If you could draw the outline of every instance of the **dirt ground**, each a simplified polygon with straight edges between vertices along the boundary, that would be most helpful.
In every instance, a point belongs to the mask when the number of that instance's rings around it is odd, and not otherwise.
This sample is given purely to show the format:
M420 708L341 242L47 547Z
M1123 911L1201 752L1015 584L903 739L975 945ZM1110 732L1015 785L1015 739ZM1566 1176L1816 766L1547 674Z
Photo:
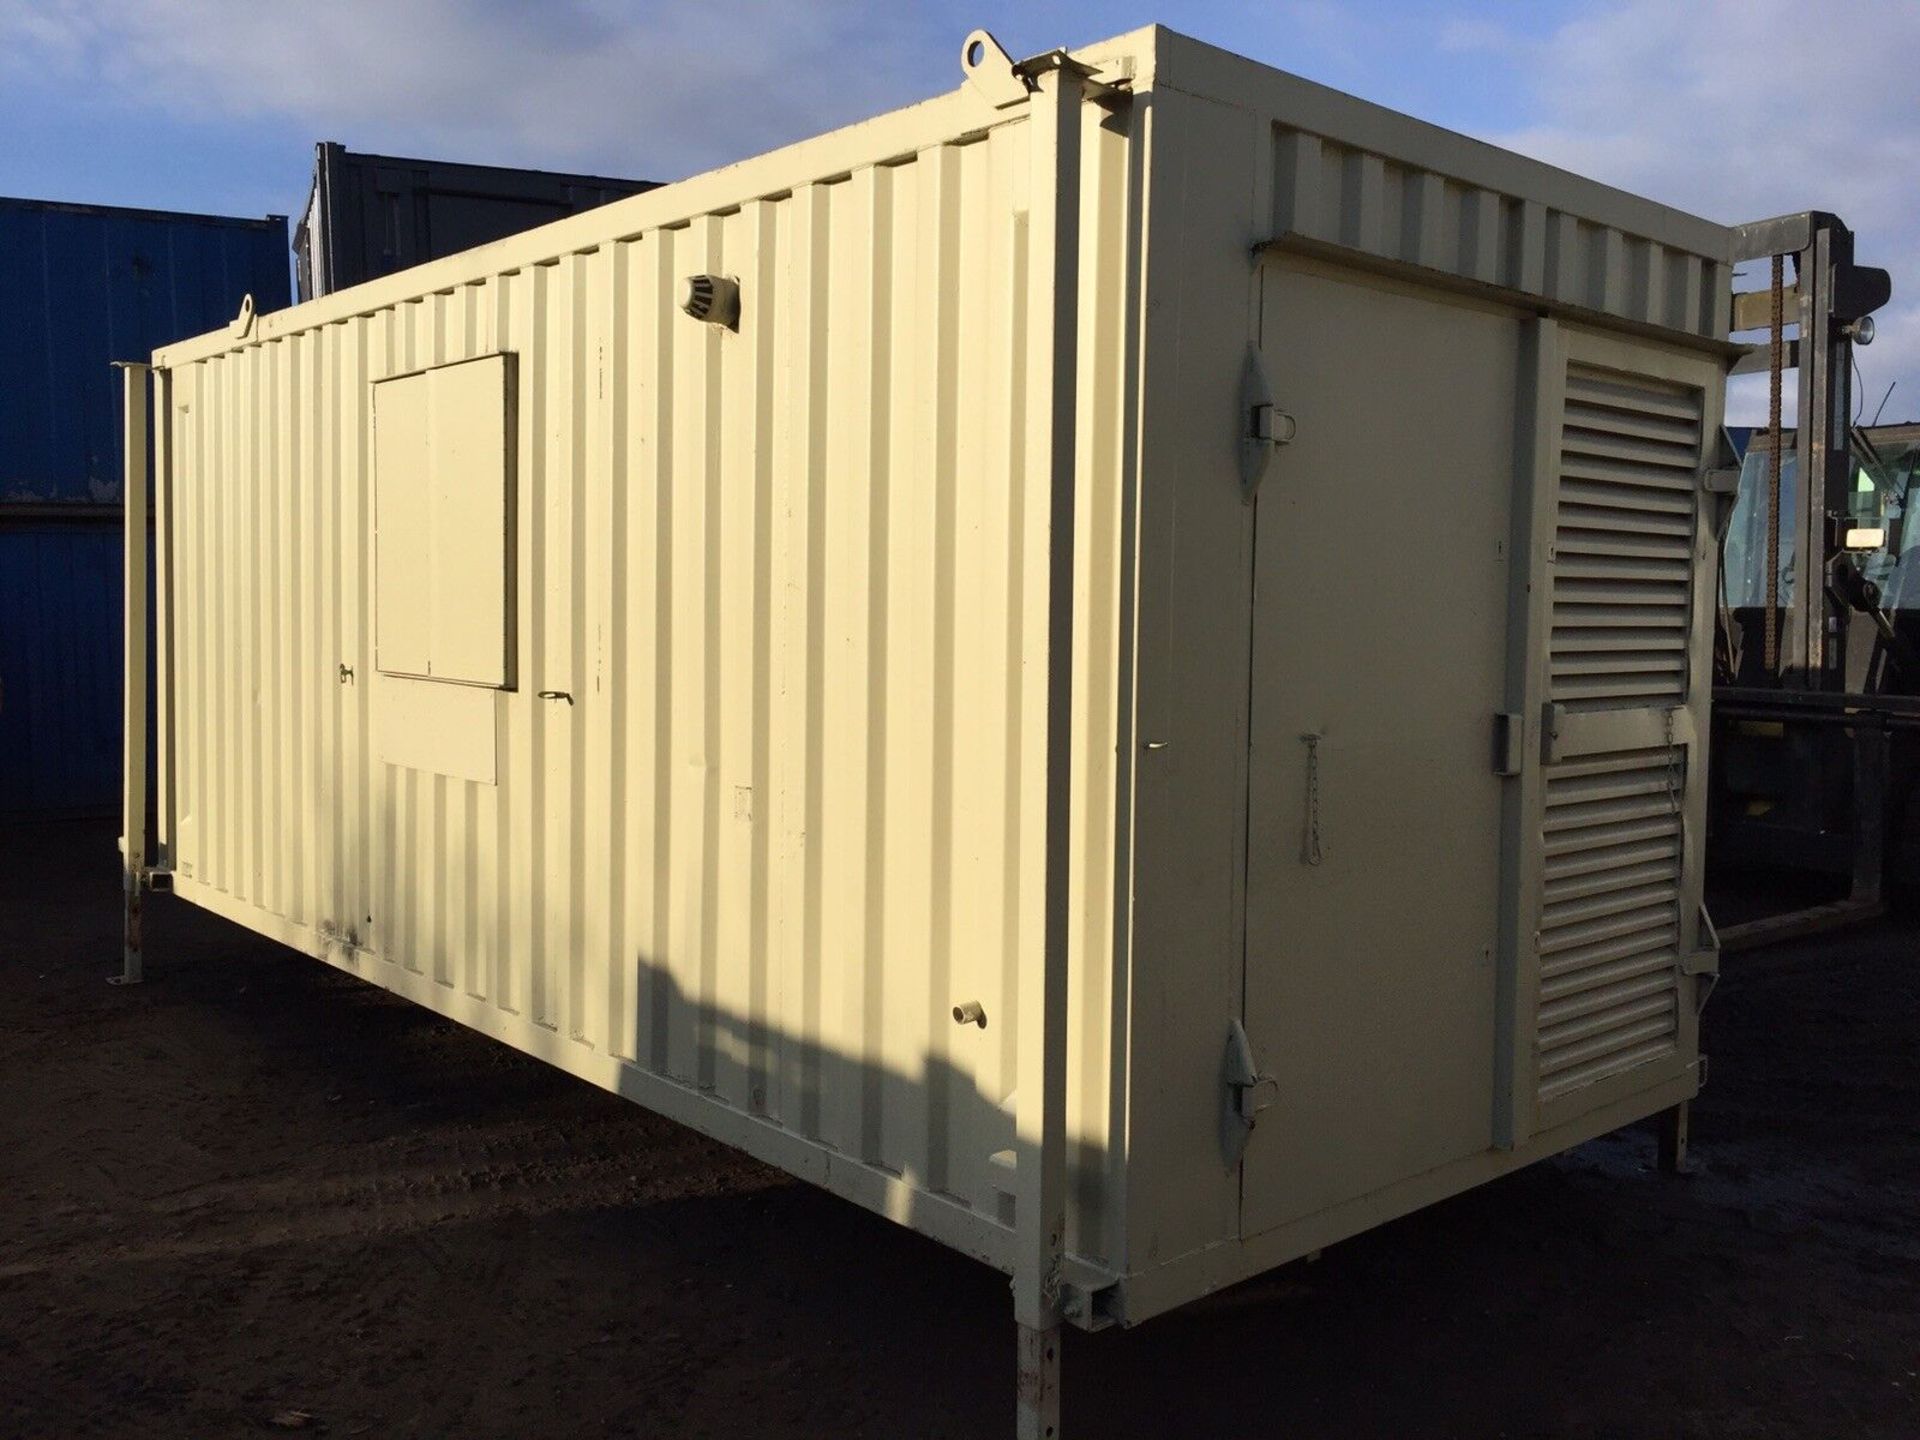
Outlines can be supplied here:
M117 961L119 895L111 825L10 826L0 844L0 1436L207 1437L271 1433L273 1415L302 1410L321 1436L1008 1436L1012 1341L1005 1280L903 1230L296 954L167 898L150 906L149 985L128 991L102 983ZM1131 1332L1069 1337L1064 1400L1073 1437L1915 1437L1920 1426L1920 925L1889 925L1732 959L1706 1019L1712 1081L1695 1114L1696 1176L1660 1176L1649 1133L1613 1136Z

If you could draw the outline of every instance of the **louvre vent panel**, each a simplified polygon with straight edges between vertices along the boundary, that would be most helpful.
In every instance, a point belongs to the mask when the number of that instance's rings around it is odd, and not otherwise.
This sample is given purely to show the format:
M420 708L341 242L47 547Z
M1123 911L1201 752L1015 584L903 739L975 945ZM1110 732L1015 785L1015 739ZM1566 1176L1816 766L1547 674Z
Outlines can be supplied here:
M1657 843L1640 846L1606 846L1591 856L1581 856L1583 863L1563 860L1559 865L1549 864L1546 870L1545 895L1548 904L1621 889L1669 874L1673 857L1678 853L1677 846Z
M1678 1042L1683 842L1684 749L1661 747L1582 758L1557 764L1547 772L1543 832L1544 856L1538 925L1540 983L1536 1028L1538 1094L1543 1101L1671 1053Z
M1579 972L1638 955L1649 954L1676 941L1678 927L1664 910L1661 914L1643 914L1624 924L1596 928L1540 958L1543 981L1575 975Z
M1690 392L1676 390L1670 393L1651 387L1640 377L1609 377L1606 372L1589 367L1575 366L1569 372L1567 384L1567 403L1591 410L1613 410L1630 419L1663 419L1684 424L1698 424L1698 403Z
M1638 1065L1652 1062L1671 1052L1674 1046L1671 1016L1642 1021L1612 1031L1584 1035L1557 1048L1552 1063L1543 1073L1543 1093L1549 1095L1564 1093Z
M1663 978L1673 962L1663 949L1633 949L1616 946L1627 951L1606 959L1594 960L1588 956L1579 968L1563 968L1543 982L1541 993L1542 1009L1569 1000L1603 997L1611 987L1626 981L1647 977Z
M1672 999L1656 975L1585 993L1543 1008L1543 1019L1552 1018L1542 1029L1556 1046L1568 1050L1596 1038L1632 1029L1640 1039L1651 1038L1649 1023L1666 1017L1672 1009ZM1590 1053L1579 1058L1592 1058Z
M1672 448L1666 441L1649 441L1573 424L1570 417L1563 434L1563 450L1570 456L1594 457L1614 462L1638 484L1665 484L1674 488L1683 482L1686 472L1673 468L1676 459Z
M1690 544L1684 535L1665 536L1630 531L1607 524L1595 523L1583 516L1563 517L1560 557L1590 557L1586 563L1600 563L1608 560L1690 565Z
M1702 436L1701 396L1697 390L1622 377L1575 364L1568 369L1560 442L1559 487L1555 519L1549 695L1554 702L1576 708L1674 705L1685 701L1688 684L1696 483Z
M1691 484L1683 484L1677 475L1654 472L1629 464L1611 463L1575 452L1562 451L1560 473L1563 483L1574 485L1573 495L1588 504L1604 504L1609 496L1620 508L1637 509L1644 507L1668 514L1690 514L1693 506Z
M1562 530L1612 532L1612 538L1642 535L1666 538L1684 550L1690 542L1690 521L1685 510L1630 508L1621 502L1626 498L1612 491L1587 499L1591 492L1574 489L1576 482L1563 479L1558 517Z
M1582 926L1615 928L1622 917L1630 920L1651 913L1659 917L1678 899L1669 871L1656 880L1635 885L1627 884L1611 890L1598 891L1584 896L1548 900L1543 911L1545 922L1565 939Z

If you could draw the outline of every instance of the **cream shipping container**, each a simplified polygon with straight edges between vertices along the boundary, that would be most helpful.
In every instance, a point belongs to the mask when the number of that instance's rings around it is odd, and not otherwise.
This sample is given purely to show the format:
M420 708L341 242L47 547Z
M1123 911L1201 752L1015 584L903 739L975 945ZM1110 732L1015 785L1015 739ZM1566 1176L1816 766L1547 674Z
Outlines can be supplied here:
M130 583L129 707L158 706L157 813L129 750L129 968L137 975L139 893L153 884L471 1026L1011 1273L1024 1434L1057 1427L1058 1328L1132 1324L1614 1128L1660 1114L1677 1144L1700 1079L1697 1014L1714 951L1700 902L1716 446L1729 347L1730 231L1152 27L1015 64L984 31L966 38L958 89L923 104L161 350L128 384L132 457L128 525L158 512L157 691L144 688L144 577Z

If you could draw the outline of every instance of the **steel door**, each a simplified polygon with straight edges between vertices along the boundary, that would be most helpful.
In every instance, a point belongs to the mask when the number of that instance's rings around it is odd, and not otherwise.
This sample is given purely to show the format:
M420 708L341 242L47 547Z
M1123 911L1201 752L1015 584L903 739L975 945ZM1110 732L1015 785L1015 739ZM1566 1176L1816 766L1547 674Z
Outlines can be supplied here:
M1711 438L1719 427L1725 372L1721 358L1541 320L1528 323L1523 379L1531 453L1522 459L1526 584L1515 591L1516 650L1525 660L1512 676L1512 707L1525 718L1524 765L1509 807L1512 907L1495 1140L1506 1146L1651 1088L1683 1081L1698 1061L1700 913L1713 535L1702 493Z
M1250 1236L1421 1173L1491 1144L1497 944L1501 902L1502 787L1493 762L1493 728L1504 697L1520 321L1510 312L1306 263L1272 259L1263 269L1262 347L1276 402L1298 425L1258 491L1251 682L1245 1024L1258 1063L1279 1082L1243 1159L1242 1233Z

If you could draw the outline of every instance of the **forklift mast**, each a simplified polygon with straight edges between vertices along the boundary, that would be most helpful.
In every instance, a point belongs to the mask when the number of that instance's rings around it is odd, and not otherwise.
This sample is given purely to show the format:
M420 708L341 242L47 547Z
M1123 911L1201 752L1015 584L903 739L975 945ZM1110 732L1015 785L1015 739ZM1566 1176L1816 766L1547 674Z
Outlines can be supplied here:
M1855 262L1853 233L1832 213L1813 211L1736 227L1735 265L1761 263L1762 287L1733 295L1732 333L1763 332L1766 338L1735 363L1733 372L1769 375L1768 424L1749 444L1722 544L1710 782L1710 858L1721 871L1766 867L1824 874L1850 887L1843 900L1722 930L1729 949L1878 914L1892 861L1920 864L1920 839L1909 816L1920 736L1920 700L1912 692L1914 640L1888 612L1880 583L1899 569L1905 505L1903 474L1896 494L1883 460L1853 422L1854 346L1872 342L1872 314L1891 298L1888 272ZM1783 426L1788 376L1795 386L1795 425Z
M1773 279L1769 287L1735 294L1732 309L1733 331L1767 330L1769 339L1735 364L1733 372L1770 374L1770 423L1754 440L1764 460L1756 501L1765 505L1769 563L1759 626L1758 645L1736 646L1745 661L1728 679L1737 686L1834 692L1846 689L1846 603L1832 585L1832 568L1848 553L1856 474L1852 437L1854 345L1871 343L1873 313L1891 297L1888 272L1854 262L1854 236L1837 216L1817 210L1736 227L1735 264L1770 260ZM1796 423L1790 435L1783 434L1782 415L1786 372L1796 377ZM1783 536L1790 536L1791 581L1783 587L1779 573ZM1798 483L1787 496L1782 481L1789 442Z

